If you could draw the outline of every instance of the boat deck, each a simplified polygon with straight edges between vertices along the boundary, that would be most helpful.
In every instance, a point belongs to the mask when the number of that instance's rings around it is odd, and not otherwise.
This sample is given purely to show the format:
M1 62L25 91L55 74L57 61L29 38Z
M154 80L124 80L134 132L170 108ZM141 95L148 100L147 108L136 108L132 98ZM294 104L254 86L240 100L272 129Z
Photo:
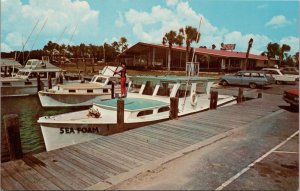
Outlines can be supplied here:
M12 161L1 164L1 188L5 190L10 189L15 189L19 190L26 189L52 189L56 190L67 189L107 189L112 185L138 174L148 169L150 164L161 162L166 162L177 156L181 156L186 152L185 149L192 147L196 149L208 144L212 143L213 138L217 137L221 138L227 133L247 125L255 121L280 109L277 104L285 104L280 95L272 95L264 94L263 99L254 99L243 103L182 117L177 120L173 120L155 124L113 135L51 151L27 156L20 160Z

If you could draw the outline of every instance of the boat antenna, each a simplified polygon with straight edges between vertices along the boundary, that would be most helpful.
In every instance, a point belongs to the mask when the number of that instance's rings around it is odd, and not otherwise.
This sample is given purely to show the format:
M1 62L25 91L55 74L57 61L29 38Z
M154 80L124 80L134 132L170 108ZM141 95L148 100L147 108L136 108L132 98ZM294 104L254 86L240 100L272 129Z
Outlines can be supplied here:
M35 39L33 45L32 43L31 51L30 49L28 56L27 54L26 61L27 61L34 46L40 35L46 24L48 20L48 19L47 17L44 23L37 36Z
M22 41L22 50L18 55L16 59L17 61L18 59L21 54L22 51L23 53L23 63L24 61L24 50L27 43L31 37L33 32L36 28L40 20L39 18L36 23L30 33L25 42L24 44Z

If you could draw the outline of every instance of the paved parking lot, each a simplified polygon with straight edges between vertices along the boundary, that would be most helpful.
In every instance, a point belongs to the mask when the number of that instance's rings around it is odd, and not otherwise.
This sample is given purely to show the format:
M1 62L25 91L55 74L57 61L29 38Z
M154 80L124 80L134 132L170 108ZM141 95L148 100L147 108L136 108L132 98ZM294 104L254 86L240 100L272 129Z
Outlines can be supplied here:
M274 85L274 87L263 90L263 97L267 102L270 98L274 99L273 103L280 109L266 116L260 121L240 130L235 134L208 146L187 154L182 157L165 164L155 170L143 173L116 186L112 189L149 189L153 190L162 189L197 190L297 190L299 183L299 136L298 132L299 128L299 113L290 109L289 105L282 100L282 91L298 87L294 85ZM239 87L226 87L224 88L218 88L218 92L237 92ZM247 87L243 90L249 90Z

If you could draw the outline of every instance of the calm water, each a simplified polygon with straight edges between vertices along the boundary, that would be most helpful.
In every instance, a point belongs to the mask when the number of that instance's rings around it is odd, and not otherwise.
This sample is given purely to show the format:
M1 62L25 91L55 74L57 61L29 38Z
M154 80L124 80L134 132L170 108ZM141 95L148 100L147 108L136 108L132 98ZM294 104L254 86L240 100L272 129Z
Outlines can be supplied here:
M44 109L41 105L38 96L26 96L22 97L1 98L1 126L3 130L3 116L7 114L18 114L20 121L20 130L22 145L23 153L37 153L45 151L45 147L43 138L40 127L37 121L39 117L59 114L73 111L80 110L80 109L61 108L57 109Z

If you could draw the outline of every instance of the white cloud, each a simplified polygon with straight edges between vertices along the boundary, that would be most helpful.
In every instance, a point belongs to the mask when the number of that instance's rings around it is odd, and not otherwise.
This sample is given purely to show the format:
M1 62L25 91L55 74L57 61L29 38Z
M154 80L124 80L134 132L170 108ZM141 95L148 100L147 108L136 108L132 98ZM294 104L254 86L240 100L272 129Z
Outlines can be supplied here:
M234 31L224 35L224 42L225 44L229 43L232 44L236 44L236 49L241 51L246 52L248 47L248 43L251 37L253 40L252 48L250 49L251 53L258 54L259 54L265 50L268 43L272 41L270 38L264 35L254 34L244 34L244 36L241 32L237 31Z
M198 28L201 17L202 19L202 23L200 29L201 34L200 43L192 46L206 46L210 48L212 44L215 44L217 49L219 49L222 42L227 43L231 43L236 44L236 50L246 52L248 45L249 38L253 38L254 40L250 53L259 54L266 50L267 44L272 41L268 36L259 34L243 34L239 31L229 31L223 28L221 29L212 24L208 19L201 14L198 13L190 7L188 2L179 2L174 9L167 8L163 8L160 6L153 6L150 12L143 12L132 9L125 13L125 18L128 23L133 25L132 30L133 34L137 36L140 41L144 42L161 43L163 35L167 32L171 30L176 30L187 25L190 25Z
M291 51L289 53L293 55L294 54L297 52L299 52L299 39L298 37L290 36L289 37L285 37L280 40L280 44L286 44L290 46L291 47Z
M160 5L152 7L151 12L143 12L132 9L125 13L125 18L128 23L133 25L132 29L133 33L137 36L139 40L147 42L151 42L160 43L162 38L165 33L171 30L176 30L187 25L190 25L198 28L201 16L202 18L201 32L202 36L221 35L225 30L220 30L216 27L211 24L203 15L197 13L189 6L188 2L181 2L177 4L175 11L167 8L162 8Z
M178 0L166 0L166 4L169 6L173 6L177 4Z
M11 47L8 47L10 46L5 43L2 43L1 41L1 52L9 52L13 51Z
M71 36L74 31L75 26L78 24L78 28L73 37L73 41L81 41L88 36L92 39L98 37L99 31L99 12L91 9L90 5L86 1L56 0L29 0L28 4L23 3L19 0L1 0L2 8L2 34L8 34L4 37L5 43L15 50L22 47L16 45L20 42L13 42L12 38L17 38L24 37L25 40L28 37L36 22L39 20L39 23L33 34L29 43L33 42L47 17L48 21L42 31L38 40L39 43L46 44L48 40L58 39L65 27L68 27L63 36L63 38L71 38ZM26 47L32 47L30 45Z
M123 16L121 12L118 12L118 17L115 21L115 26L120 27L124 26L124 20Z
M276 15L278 16L274 16L264 25L269 26L275 28L281 27L291 24L291 21L287 20L285 16L283 15Z

